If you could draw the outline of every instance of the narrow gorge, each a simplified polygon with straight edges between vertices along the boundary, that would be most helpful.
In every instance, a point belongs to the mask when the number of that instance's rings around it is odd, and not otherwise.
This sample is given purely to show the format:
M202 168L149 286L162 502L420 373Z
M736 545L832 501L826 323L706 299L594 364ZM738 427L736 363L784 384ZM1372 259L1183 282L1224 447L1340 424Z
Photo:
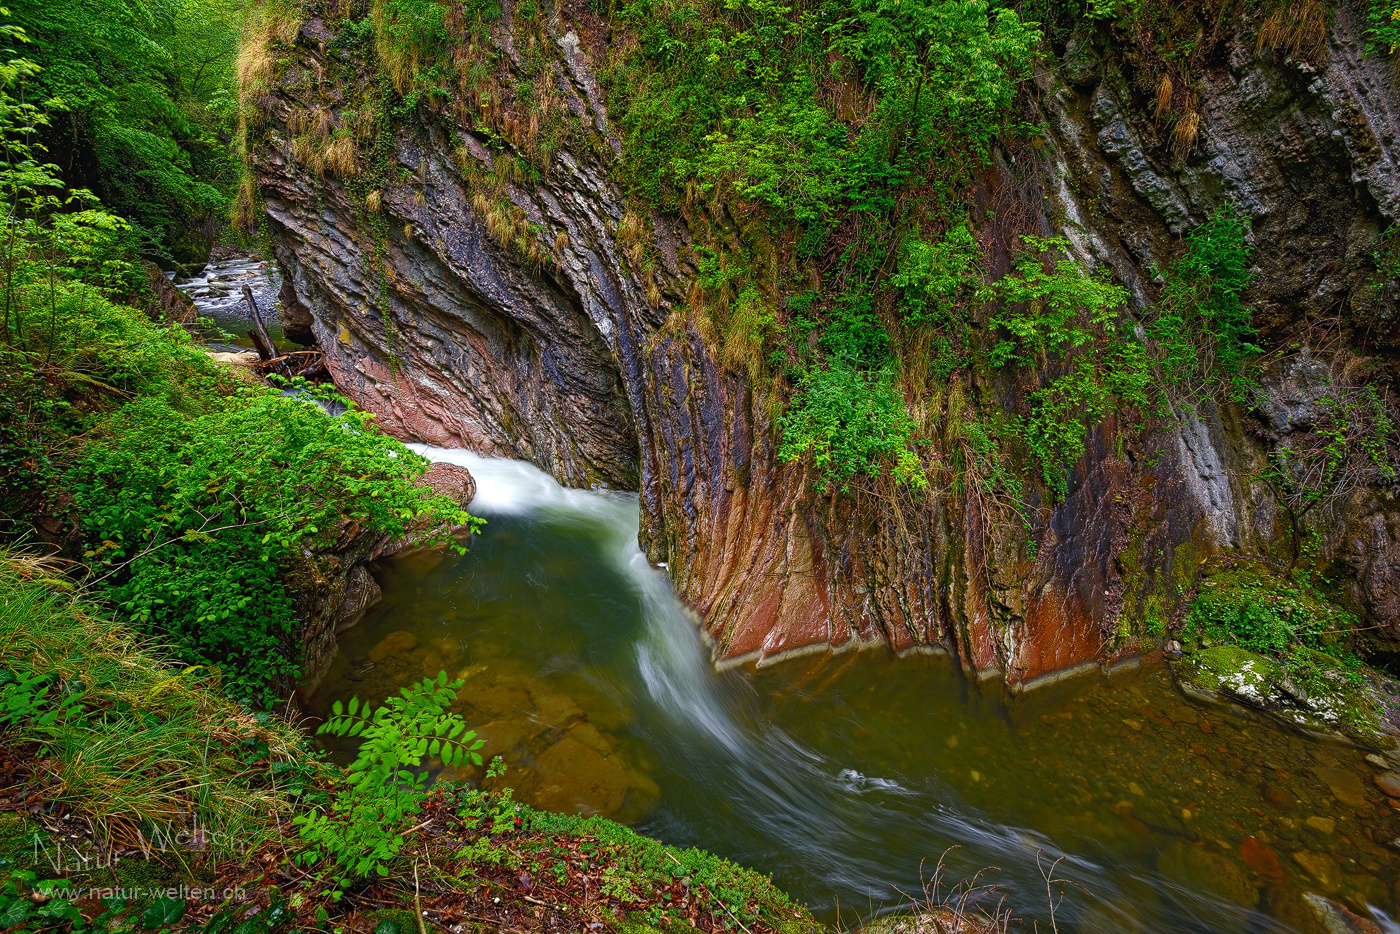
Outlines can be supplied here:
M1324 573L1381 658L1400 649L1400 523L1393 430L1389 401L1399 336L1388 230L1397 207L1397 83L1388 57L1365 53L1365 9L1346 4L1218 5L1177 12L1145 37L1102 17L1049 18L1047 45L1014 98L1006 132L980 158L962 158L951 194L976 244L978 276L991 283L1013 269L1023 236L1064 237L1068 260L1126 289L1121 326L1146 337L1191 232L1227 206L1247 222L1257 374L1241 394L1179 393L1131 412L1081 398L1086 437L1059 480L991 427L1025 420L1054 377L1074 371L1069 352L1017 367L962 360L941 372L926 334L894 324L897 339L921 350L901 356L898 391L912 418L920 485L901 483L889 469L828 485L811 457L785 458L778 416L796 391L792 360L820 341L797 312L804 293L828 303L855 221L834 216L830 242L820 245L739 182L695 181L673 206L649 203L623 165L626 135L608 105L638 106L616 87L639 42L657 42L638 22L580 7L446 7L446 20L425 34L391 3L358 22L333 4L269 10L241 64L254 204L267 212L262 235L282 270L287 327L326 350L335 382L399 438L532 461L566 485L638 491L644 549L698 614L721 662L869 642L951 652L967 671L1024 686L1077 669L1154 655L1209 575L1248 563L1267 577L1304 564ZM870 120L877 93L832 63L811 92L852 134ZM1370 465L1318 460L1319 432L1353 439L1391 426ZM967 346L991 347L999 332L994 302L967 312ZM1304 465L1280 482L1280 451ZM997 479L1010 469L1027 477L1024 488Z

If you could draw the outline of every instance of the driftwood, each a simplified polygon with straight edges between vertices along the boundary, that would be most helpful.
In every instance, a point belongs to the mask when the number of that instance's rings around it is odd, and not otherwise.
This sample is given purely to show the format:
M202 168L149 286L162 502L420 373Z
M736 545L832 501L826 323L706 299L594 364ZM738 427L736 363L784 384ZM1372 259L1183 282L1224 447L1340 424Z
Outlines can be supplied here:
M299 377L310 378L328 375L325 354L319 350L300 350L286 353L254 364L252 368L260 374L276 373L287 378Z
M266 363L276 358L277 354L273 343L268 335L260 315L258 307L250 287L245 283L242 287L243 296L249 308L252 324L249 335L252 340L262 362Z

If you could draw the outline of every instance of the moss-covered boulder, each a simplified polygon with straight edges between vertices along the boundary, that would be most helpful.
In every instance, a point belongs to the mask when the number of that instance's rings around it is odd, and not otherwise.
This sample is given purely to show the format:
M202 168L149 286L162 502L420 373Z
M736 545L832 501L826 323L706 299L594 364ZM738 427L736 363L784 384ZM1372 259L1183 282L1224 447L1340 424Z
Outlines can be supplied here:
M1187 650L1171 667L1179 687L1189 697L1210 702L1234 702L1259 710L1300 728L1317 732L1339 732L1368 746L1396 746L1396 727L1389 722L1381 686L1375 683L1378 674L1348 671L1327 655L1299 646L1282 662L1231 644L1216 644Z

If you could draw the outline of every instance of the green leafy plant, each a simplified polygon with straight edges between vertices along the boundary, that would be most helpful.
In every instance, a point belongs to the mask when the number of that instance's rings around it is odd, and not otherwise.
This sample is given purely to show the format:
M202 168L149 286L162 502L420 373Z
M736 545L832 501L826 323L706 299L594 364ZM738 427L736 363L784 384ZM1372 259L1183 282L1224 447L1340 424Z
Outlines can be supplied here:
M306 849L298 858L305 866L328 860L344 882L374 873L384 876L403 843L403 821L418 809L428 776L421 768L426 761L436 760L449 767L483 764L478 751L484 744L458 715L447 712L464 682L459 679L449 681L444 671L435 680L427 678L405 687L378 707L362 706L356 697L345 706L335 701L332 716L318 728L318 733L360 738L361 745L348 771L346 788L337 795L328 811L318 811L296 817Z
M802 379L790 405L778 420L783 434L778 456L785 462L792 462L810 453L819 491L848 490L851 480L858 475L877 478L887 469L895 481L920 491L928 484L913 446L914 427L890 369L866 374L839 360L825 366L811 369Z
M1048 356L1083 346L1096 338L1098 329L1109 327L1130 295L1125 288L1112 284L1105 272L1091 273L1070 257L1067 239L1026 236L1010 273L982 291L985 298L1002 303L989 322L1009 332L1011 338L998 341L990 350L990 362L998 367L1013 363L1032 365L1044 363Z
M1069 256L1067 240L1024 237L1025 248L1013 262L1013 272L981 290L984 298L1001 302L990 323L1007 331L1011 338L998 340L988 354L993 366L1062 366L1064 370L1031 395L1032 411L1023 423L1022 436L1040 465L1047 484L1062 498L1068 491L1067 471L1084 455L1089 430L1111 411L1148 407L1150 374L1144 349L1132 335L1121 330L1117 318L1129 296L1127 290L1112 283L1104 273L1091 274Z
M68 476L90 536L89 560L106 569L99 577L125 615L147 630L171 640L187 662L224 668L226 689L235 695L268 704L297 674L297 659L290 640L299 620L283 577L305 549L331 548L349 529L374 530L397 537L422 527L428 539L461 548L450 536L451 527L474 527L474 520L449 500L413 483L428 462L374 429L370 416L353 408L332 419L309 401L260 390L241 390L191 418L161 398L140 398L121 409L86 447Z
M1252 280L1248 221L1227 203L1187 236L1187 253L1163 273L1165 283L1155 317L1147 324L1156 365L1167 388L1186 401L1216 392L1242 402L1256 383L1247 365L1260 351L1251 322L1252 312L1240 299Z
M1366 9L1367 25L1366 29L1367 41L1366 48L1369 53L1393 54L1400 45L1400 6L1391 0L1369 0Z
M62 100L64 107L32 140L64 156L70 185L92 189L110 209L125 218L145 254L185 263L203 263L222 222L234 174L234 161L224 141L234 128L233 66L245 5L235 0L94 0L79 4L23 3L14 8L14 21L33 40L31 57L43 69L28 79L27 101Z
M8 670L0 670L0 726L12 729L24 728L39 734L45 733L62 718L82 714L82 692L76 690L58 697L51 696L54 686L52 677L44 673L34 673L17 677L15 673Z
M963 223L951 229L936 243L930 244L916 237L907 241L896 272L890 279L890 286L900 291L900 311L904 322L913 325L946 325L959 322L961 309L973 298L973 293L980 280L981 251L967 224Z
M1330 396L1317 401L1318 413L1309 429L1291 434L1270 451L1271 467L1263 476L1275 486L1288 508L1296 542L1310 514L1317 508L1340 502L1363 487L1394 485L1400 475L1400 422L1389 396L1373 383L1356 382L1354 373L1350 381L1334 383Z

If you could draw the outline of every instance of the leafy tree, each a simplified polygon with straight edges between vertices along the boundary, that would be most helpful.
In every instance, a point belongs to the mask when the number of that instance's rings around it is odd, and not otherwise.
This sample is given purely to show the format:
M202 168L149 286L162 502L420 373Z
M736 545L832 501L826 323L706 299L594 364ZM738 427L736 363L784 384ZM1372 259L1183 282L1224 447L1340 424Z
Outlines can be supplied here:
M60 173L70 187L92 189L111 210L129 220L147 254L189 262L201 261L222 222L234 168L226 143L233 119L231 66L239 35L242 5L235 0L82 0L64 3L23 0L14 10L15 23L34 41L35 59L42 71L30 77L31 96L60 100L63 105L41 135L50 152L60 159Z

